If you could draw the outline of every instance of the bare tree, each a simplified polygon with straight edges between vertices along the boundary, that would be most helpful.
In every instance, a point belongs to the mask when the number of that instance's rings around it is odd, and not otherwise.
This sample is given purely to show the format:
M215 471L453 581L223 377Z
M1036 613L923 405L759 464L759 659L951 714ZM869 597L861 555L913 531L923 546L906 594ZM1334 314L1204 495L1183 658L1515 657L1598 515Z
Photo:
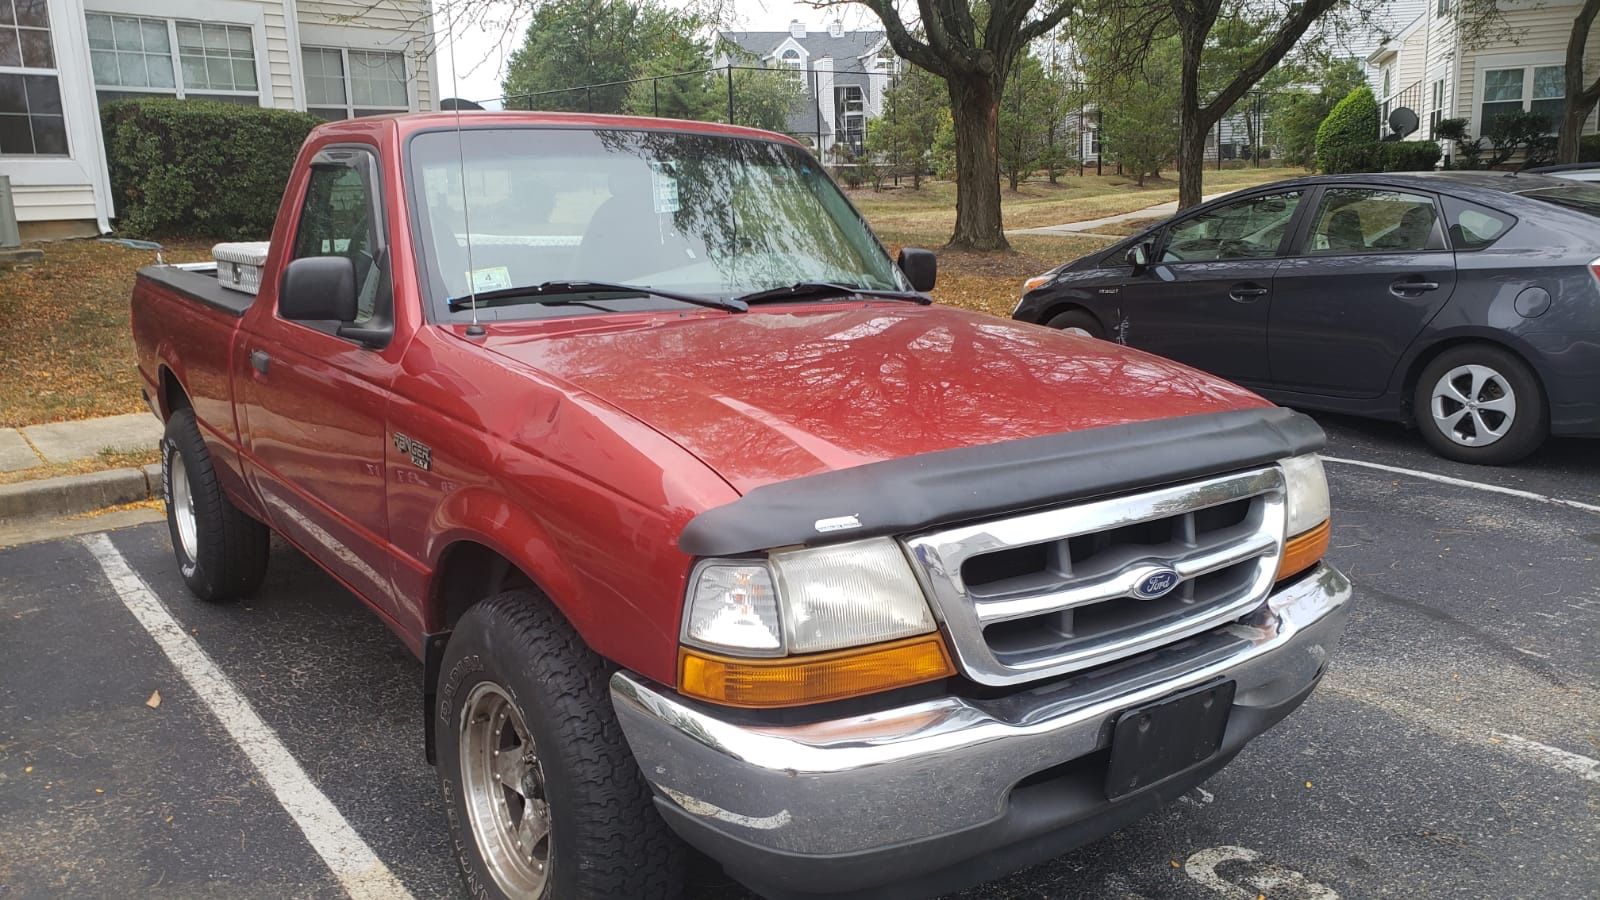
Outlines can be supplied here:
M963 249L998 250L1010 248L1003 232L1000 199L998 140L999 102L1007 79L1019 55L1035 40L1053 29L1078 8L1078 0L917 0L911 19L904 18L897 0L824 0L819 7L855 1L871 10L882 22L892 47L901 58L944 79L949 93L956 143L957 217L948 247Z

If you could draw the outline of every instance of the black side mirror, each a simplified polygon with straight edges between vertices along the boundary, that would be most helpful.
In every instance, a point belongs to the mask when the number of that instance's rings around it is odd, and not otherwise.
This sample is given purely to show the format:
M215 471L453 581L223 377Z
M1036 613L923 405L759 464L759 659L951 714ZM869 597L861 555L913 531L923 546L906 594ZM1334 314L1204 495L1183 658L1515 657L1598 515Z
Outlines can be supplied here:
M1146 268L1150 265L1151 244L1147 243L1138 243L1129 248L1126 255L1126 262L1137 272Z
M898 255L897 265L907 277L913 289L919 292L931 291L935 287L937 276L937 264L935 254L929 250L914 248L903 248Z
M318 256L293 260L286 268L278 301L278 311L283 318L293 320L330 320L344 323L353 321L358 313L354 266L350 259L340 256Z

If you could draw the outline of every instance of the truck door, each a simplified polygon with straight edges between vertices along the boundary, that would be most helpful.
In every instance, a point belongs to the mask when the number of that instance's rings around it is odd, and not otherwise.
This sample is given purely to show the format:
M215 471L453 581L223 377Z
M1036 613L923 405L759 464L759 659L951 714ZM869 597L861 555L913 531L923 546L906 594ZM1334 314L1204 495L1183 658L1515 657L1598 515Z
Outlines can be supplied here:
M376 350L337 335L339 322L290 321L277 314L282 272L291 260L312 256L344 255L354 262L362 318L388 320L393 309L377 155L371 148L341 146L322 150L313 160L296 216L271 284L263 284L264 302L256 302L241 328L234 356L238 400L252 476L274 527L374 604L393 615L392 572L387 548L386 469L388 398L403 347L396 342Z

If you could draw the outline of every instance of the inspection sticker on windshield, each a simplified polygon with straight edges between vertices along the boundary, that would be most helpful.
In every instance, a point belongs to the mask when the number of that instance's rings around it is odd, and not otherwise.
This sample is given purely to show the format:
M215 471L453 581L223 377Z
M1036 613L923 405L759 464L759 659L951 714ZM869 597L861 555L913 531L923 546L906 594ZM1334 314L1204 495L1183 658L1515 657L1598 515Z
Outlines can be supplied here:
M668 213L675 213L680 207L678 182L676 178L666 174L658 169L653 169L652 174L653 199L655 212L659 214Z
M472 290L476 292L484 292L512 287L508 268L504 266L477 268L471 272Z

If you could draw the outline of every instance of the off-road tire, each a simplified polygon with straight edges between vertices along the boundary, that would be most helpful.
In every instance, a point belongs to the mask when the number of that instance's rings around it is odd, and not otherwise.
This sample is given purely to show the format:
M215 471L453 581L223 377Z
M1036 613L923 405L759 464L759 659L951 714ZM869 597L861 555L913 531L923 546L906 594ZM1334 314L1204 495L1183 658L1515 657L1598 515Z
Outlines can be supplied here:
M237 600L253 593L264 579L270 551L270 533L267 527L235 506L222 491L192 410L183 406L169 417L161 444L163 496L171 540L182 577L192 593L201 600L218 603ZM195 549L192 556L181 539L174 501L174 459L180 459L193 507L195 526Z
M1092 337L1099 339L1105 339L1105 329L1094 316L1082 310L1068 310L1054 316L1046 322L1046 326L1060 330L1071 328L1080 329Z
M474 838L465 800L460 741L463 705L475 686L487 680L509 695L518 708L537 751L550 818L549 871L539 900L599 900L603 898L676 898L682 894L687 850L654 809L649 789L616 720L607 686L612 667L592 651L544 596L532 590L513 590L477 603L462 616L451 634L440 670L435 721L435 752L453 850L469 892L475 898L505 898L485 864Z
M1453 460L1480 465L1504 465L1523 459L1541 446L1549 434L1549 415L1545 394L1535 374L1521 359L1505 349L1488 344L1469 344L1448 349L1429 363L1419 375L1412 397L1413 417L1422 437L1437 454ZM1445 433L1434 419L1432 406L1434 389L1446 374L1463 366L1481 366L1498 374L1510 388L1515 399L1516 411L1509 430L1495 442L1480 446L1469 446L1457 442Z

